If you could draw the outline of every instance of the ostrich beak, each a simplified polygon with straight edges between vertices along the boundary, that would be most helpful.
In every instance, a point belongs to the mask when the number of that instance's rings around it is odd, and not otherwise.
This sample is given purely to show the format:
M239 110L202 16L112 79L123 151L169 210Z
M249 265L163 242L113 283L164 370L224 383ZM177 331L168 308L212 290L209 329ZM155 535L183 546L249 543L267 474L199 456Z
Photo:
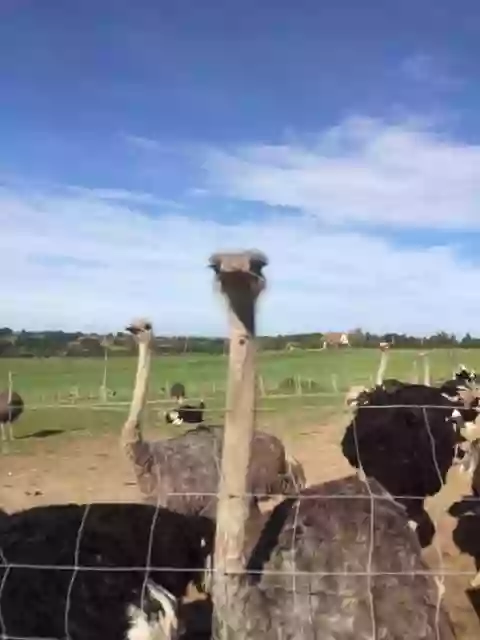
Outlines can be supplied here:
M129 325L124 329L128 332L134 335L136 335L139 331L138 327L136 327L132 325Z

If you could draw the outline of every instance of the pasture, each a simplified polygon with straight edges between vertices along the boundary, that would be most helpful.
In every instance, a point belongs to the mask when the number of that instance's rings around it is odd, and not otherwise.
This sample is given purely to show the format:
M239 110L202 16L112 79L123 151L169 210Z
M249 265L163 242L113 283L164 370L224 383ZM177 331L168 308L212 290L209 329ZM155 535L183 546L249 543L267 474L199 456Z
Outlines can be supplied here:
M128 409L137 359L112 357L107 362L107 387L116 394L102 402L100 391L105 371L105 360L65 358L0 360L0 388L6 388L11 373L14 387L24 398L27 410L14 427L16 439L3 450L0 466L0 506L8 510L47 503L137 500L139 496L130 467L120 451L118 436ZM304 465L310 483L344 476L352 471L337 447L349 416L344 404L344 394L351 385L373 384L379 360L379 350L331 350L321 351L262 352L258 357L259 387L258 425L280 436ZM207 421L222 421L227 373L227 357L186 354L181 356L156 356L153 360L145 434L149 438L162 438L179 430L164 424L163 411L172 406L168 396L169 385L179 380L185 384L189 401L203 398L207 406ZM446 599L460 639L467 640L480 637L480 625L465 591L474 568L471 559L460 555L450 540L455 521L444 513L447 506L469 488L457 469L452 469L447 485L428 505L438 530L434 543L424 554L433 569L442 565L445 571ZM480 350L429 351L432 381L449 378L459 362L480 371ZM386 376L407 380L422 379L421 363L416 351L391 349Z

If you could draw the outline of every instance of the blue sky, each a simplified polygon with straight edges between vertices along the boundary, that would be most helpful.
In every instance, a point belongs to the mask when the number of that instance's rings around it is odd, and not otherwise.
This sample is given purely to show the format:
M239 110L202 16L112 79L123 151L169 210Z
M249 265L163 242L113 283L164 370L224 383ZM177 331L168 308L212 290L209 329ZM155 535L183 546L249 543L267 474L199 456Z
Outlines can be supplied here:
M378 331L479 331L480 235L480 5L472 0L456 5L446 0L363 1L195 0L106 0L75 2L60 0L3 0L0 9L0 238L2 306L0 324L34 329L53 328L119 331L132 316L150 315L159 334L224 334L225 315L205 265L212 250L257 247L269 255L269 288L260 305L259 330L267 333L349 329L358 326Z

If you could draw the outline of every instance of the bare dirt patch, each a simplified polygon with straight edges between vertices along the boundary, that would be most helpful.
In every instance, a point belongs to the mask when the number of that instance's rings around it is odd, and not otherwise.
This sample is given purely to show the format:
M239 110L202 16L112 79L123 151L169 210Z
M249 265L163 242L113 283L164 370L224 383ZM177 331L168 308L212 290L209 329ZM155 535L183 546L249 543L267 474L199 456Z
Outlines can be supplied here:
M34 443L28 454L0 456L0 507L9 512L37 505L72 502L122 502L138 500L140 496L135 484L132 470L122 454L116 434L96 436L87 434L66 440L54 437ZM282 432L288 447L304 466L309 483L320 482L345 476L353 471L341 454L339 443L343 430L344 421L333 421L329 424L308 425L297 431L294 437ZM428 509L437 526L437 534L433 545L424 552L427 561L433 569L442 564L449 573L474 571L473 560L459 554L452 542L451 534L456 522L444 512L452 502L469 490L468 481L452 468L445 489L428 502ZM446 592L445 599L456 628L458 640L474 640L480 636L480 623L466 594L469 576L453 575L445 579Z

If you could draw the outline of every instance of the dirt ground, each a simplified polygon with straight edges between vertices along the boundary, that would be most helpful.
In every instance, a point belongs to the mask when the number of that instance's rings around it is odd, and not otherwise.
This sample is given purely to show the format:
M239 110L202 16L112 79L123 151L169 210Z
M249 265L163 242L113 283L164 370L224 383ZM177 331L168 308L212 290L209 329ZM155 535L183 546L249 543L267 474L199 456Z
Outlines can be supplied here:
M120 451L118 438L111 434L98 436L86 435L59 443L55 437L35 441L28 455L0 455L0 506L8 512L36 505L71 502L136 501L139 496L130 467ZM286 444L304 466L309 483L324 481L348 475L351 471L338 446L343 429L331 424L306 427L293 438L284 438ZM474 571L473 561L466 556L461 556L452 542L451 535L456 521L445 513L445 509L460 496L469 491L468 482L455 467L450 473L447 484L439 494L429 501L428 507L433 520L437 525L437 533L433 545L425 550L425 558L432 567L437 567L441 562L449 573ZM464 575L452 575L445 579L447 607L454 622L459 640L471 640L480 638L480 622L465 592L470 576Z

